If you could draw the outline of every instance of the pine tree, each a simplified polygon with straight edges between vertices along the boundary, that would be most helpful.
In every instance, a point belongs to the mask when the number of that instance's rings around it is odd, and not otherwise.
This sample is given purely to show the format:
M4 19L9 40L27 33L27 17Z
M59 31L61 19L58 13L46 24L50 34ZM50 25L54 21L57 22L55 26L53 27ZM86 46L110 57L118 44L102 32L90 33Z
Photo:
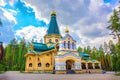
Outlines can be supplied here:
M93 47L91 51L91 55L90 55L92 59L97 59L98 61L98 56L96 47Z
M109 41L109 46L111 58L112 62L111 60L112 65L111 63L112 69L112 70L117 71L117 68L116 67L118 58L117 55L116 48L112 40Z
M115 47L116 47L116 51L118 59L116 63L117 70L120 71L120 43L117 43Z
M20 41L19 48L19 63L20 61L19 67L20 65L20 71L24 70L25 68L25 59L24 55L27 53L27 49L25 39L24 38Z
M19 44L16 39L13 39L10 44L9 43L5 49L5 58L6 68L9 70L20 70L21 71L25 69L25 59L24 55L26 54L27 50L27 49L26 45L25 40L21 40Z
M79 46L77 49L78 52L82 52L82 48Z
M108 29L112 31L112 32L115 37L117 36L118 40L118 42L120 42L120 38L119 34L120 30L120 21L119 23L120 19L119 16L117 15L119 15L117 10L114 9L113 14L110 18L109 23L111 24L106 28Z

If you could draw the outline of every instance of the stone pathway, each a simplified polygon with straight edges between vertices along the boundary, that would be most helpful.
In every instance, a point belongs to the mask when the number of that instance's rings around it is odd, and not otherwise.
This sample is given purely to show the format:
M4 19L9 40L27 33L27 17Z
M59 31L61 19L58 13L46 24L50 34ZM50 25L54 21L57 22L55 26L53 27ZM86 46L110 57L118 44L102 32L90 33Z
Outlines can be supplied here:
M7 72L6 72L2 74L0 74L0 80L120 80L120 76L114 76L114 72L109 72L105 74L44 74L30 73L20 73L16 71L9 71Z

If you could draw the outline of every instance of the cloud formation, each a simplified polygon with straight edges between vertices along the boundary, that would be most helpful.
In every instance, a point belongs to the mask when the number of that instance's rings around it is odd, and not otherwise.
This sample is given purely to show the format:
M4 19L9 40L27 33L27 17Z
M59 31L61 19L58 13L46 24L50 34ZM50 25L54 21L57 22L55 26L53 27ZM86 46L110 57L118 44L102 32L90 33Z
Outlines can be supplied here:
M3 41L5 43L9 43L14 37L14 32L13 27L16 21L14 17L13 16L12 12L11 11L0 8L0 15L1 17L0 18L2 22L2 26L0 26L0 41ZM9 12L10 12L10 13L9 14Z
M45 27L38 27L32 26L28 26L21 29L22 30L17 30L16 33L15 37L16 36L18 38L23 38L27 41L29 41L29 42L33 39L37 40L39 42L42 38L43 40L43 38L46 33L47 28Z
M10 0L8 3L6 2L3 0L2 0L2 4L3 2L4 1L4 5L7 3L6 5L4 8L11 8L7 11L14 17L10 18L9 16L8 20L12 19L13 23L14 21L16 25L14 25L15 35L22 38L23 36L28 40L32 39L36 34L37 38L40 36L40 34L45 34L45 32L40 32L36 29L43 30L43 28L47 29L47 25L49 25L50 16L50 12L54 9L57 13L57 18L58 24L60 28L61 34L64 35L64 33L66 25L68 25L68 27L70 30L72 36L76 36L76 38L75 38L79 43L78 45L82 46L91 45L99 45L99 43L103 43L104 41L108 41L109 32L106 28L109 24L107 23L114 7L117 5L118 5L117 2L119 0L109 0L111 1L103 0L75 0L77 1L69 0L50 0L52 1L46 0ZM32 29L32 32L29 32L29 29ZM39 34L39 36L38 35L36 32L40 33ZM107 39L104 38L107 37ZM34 35L32 34L35 33ZM5 17L5 14L4 15Z

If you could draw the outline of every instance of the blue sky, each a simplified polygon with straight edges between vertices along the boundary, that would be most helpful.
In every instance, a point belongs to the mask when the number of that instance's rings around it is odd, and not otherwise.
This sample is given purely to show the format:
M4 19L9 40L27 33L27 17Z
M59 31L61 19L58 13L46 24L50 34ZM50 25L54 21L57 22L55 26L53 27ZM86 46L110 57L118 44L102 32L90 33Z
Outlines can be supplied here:
M111 14L113 9L117 6L118 6L118 0L78 0L74 1L68 0L50 0L52 1L46 0L1 0L0 3L0 18L3 24L1 28L0 26L1 37L0 35L0 41L2 41L6 44L8 44L13 38L17 38L18 40L24 37L27 41L29 41L33 38L35 38L38 40L40 40L44 35L45 34L49 24L50 17L50 13L53 9L54 10L57 12L57 19L60 30L62 35L66 34L64 32L64 31L67 24L69 28L71 33L69 34L73 35L79 44L80 46L84 46L88 45L97 46L101 44L105 41L107 41L111 39L108 33L111 32L106 29L106 28L108 25L108 19Z

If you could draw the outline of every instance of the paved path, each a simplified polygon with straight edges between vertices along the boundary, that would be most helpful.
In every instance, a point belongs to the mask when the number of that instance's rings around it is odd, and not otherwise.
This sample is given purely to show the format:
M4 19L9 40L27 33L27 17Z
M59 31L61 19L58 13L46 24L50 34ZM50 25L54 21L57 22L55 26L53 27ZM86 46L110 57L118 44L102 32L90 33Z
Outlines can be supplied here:
M0 74L0 80L120 80L120 76L114 76L114 74L115 73L111 72L104 74L63 74L65 75L61 74L42 74L28 73L20 73L16 71L9 71L7 72L6 72L2 74Z

